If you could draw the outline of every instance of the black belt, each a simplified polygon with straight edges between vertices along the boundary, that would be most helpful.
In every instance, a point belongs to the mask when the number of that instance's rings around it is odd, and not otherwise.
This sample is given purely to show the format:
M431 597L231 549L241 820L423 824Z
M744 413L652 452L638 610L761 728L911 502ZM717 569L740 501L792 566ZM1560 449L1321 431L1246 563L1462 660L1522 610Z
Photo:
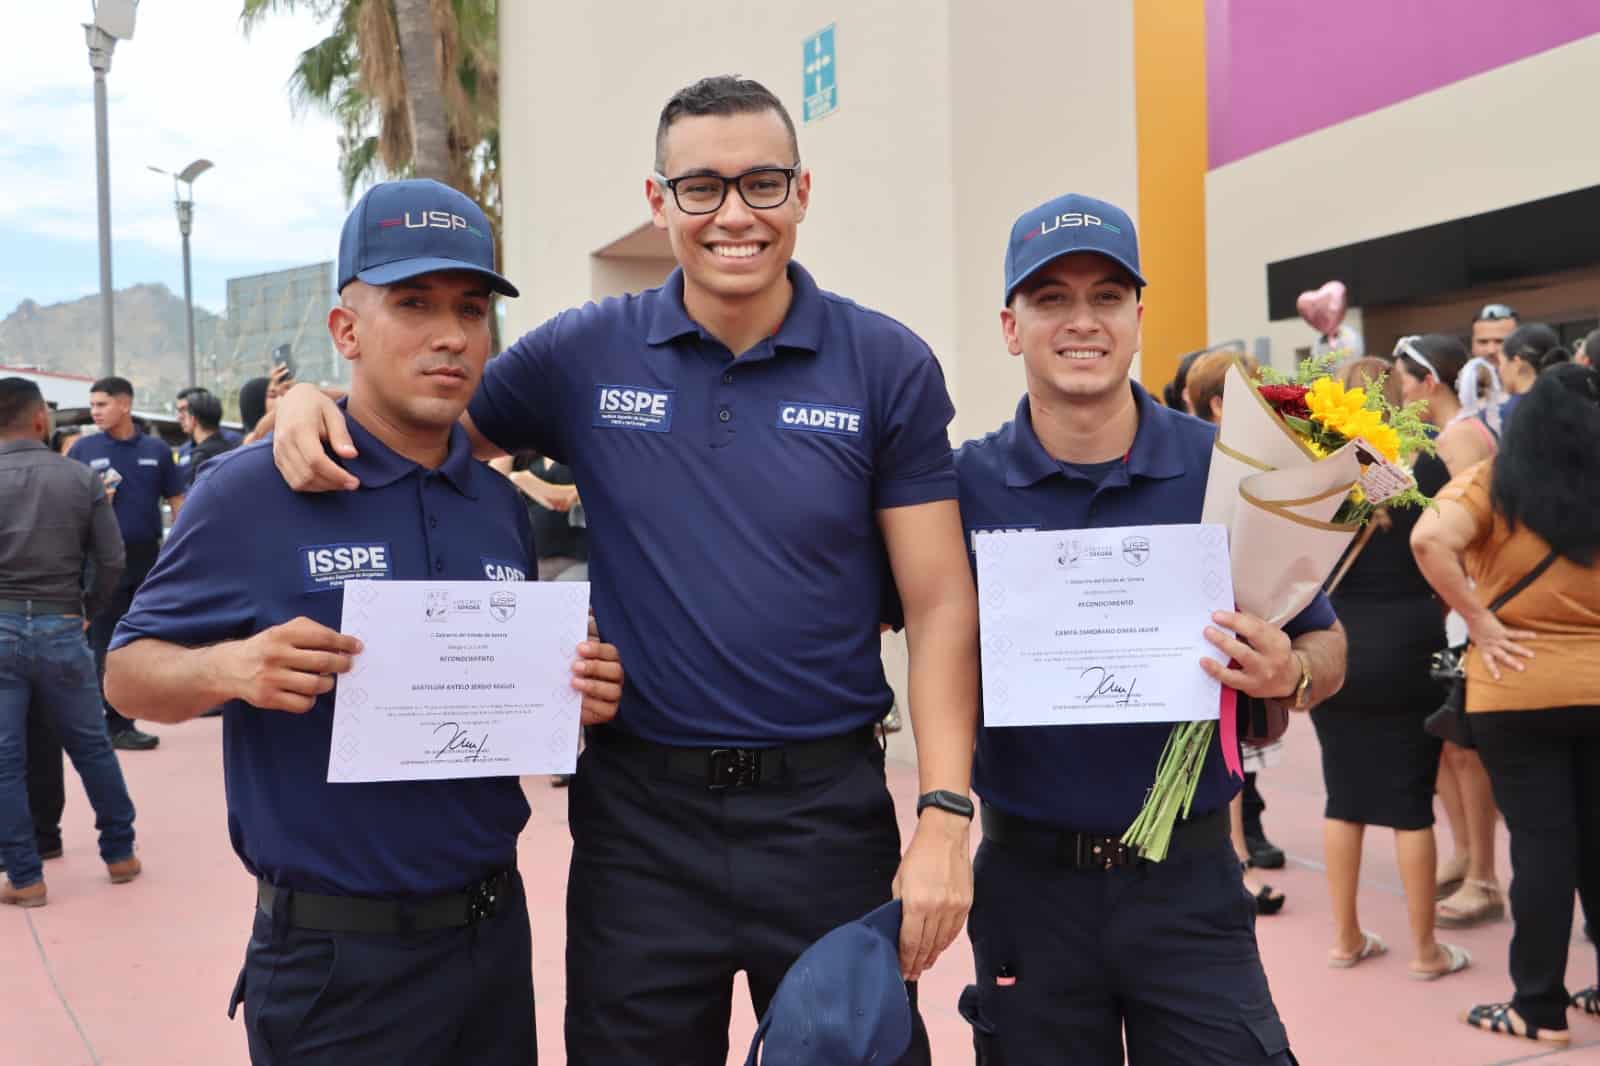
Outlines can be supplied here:
M677 747L648 741L613 725L589 728L586 735L589 744L648 756L666 776L717 791L744 789L775 784L795 773L803 773L835 765L877 746L872 725L831 737L760 748L705 748Z
M1137 852L1114 836L1104 836L1061 829L1003 812L988 804L983 804L981 814L984 838L1004 848L1021 852L1078 869L1109 869L1142 861ZM1224 808L1174 824L1168 856L1207 851L1228 843L1230 834L1228 811Z
M35 616L56 615L80 615L83 607L79 604L54 601L0 599L0 613L13 613Z
M398 934L419 933L471 926L494 915L510 886L514 872L508 869L460 892L415 900L385 900L356 897L328 896L280 889L264 880L258 880L258 909L272 917L279 892L287 892L284 918L291 927L318 931L367 934Z

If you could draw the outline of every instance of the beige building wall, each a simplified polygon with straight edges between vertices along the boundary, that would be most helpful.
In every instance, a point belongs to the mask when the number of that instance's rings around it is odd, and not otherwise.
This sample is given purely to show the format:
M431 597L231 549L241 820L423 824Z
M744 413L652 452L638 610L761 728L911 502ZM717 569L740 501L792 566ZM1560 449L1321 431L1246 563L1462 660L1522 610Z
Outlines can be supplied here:
M508 304L505 337L514 338L560 310L589 299L655 285L672 267L665 237L651 228L644 193L658 111L672 91L710 73L737 73L759 80L781 97L797 122L802 160L813 171L813 194L795 255L826 287L900 319L925 339L941 359L957 409L952 440L981 435L1009 418L1024 388L1020 361L1007 356L999 334L1003 249L1014 216L1064 191L1079 191L1113 199L1138 218L1131 6L1094 0L1023 0L997 7L964 0L868 0L803 7L723 5L709 9L657 4L550 5L528 0L501 0L501 131L505 269L524 295ZM836 27L839 110L815 123L803 123L802 43L832 22ZM886 667L904 706L904 641L885 639Z
M1592 36L1487 72L1274 147L1210 172L1207 181L1207 249L1209 326L1213 340L1269 335L1278 365L1315 339L1311 329L1297 318L1268 323L1266 269L1268 263L1591 186L1599 174L1587 108L1574 102L1593 99L1600 63L1600 36Z

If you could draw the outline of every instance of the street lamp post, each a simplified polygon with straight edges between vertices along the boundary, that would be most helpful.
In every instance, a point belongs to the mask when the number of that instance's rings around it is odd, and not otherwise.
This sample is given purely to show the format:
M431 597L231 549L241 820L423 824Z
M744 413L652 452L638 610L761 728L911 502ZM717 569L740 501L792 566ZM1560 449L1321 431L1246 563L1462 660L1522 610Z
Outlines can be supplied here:
M190 243L193 215L193 200L192 183L199 175L212 168L210 160L200 159L191 163L178 173L173 174L159 167L149 166L148 170L173 177L175 205L181 235L186 315L186 332L188 368L187 385L193 388L197 383L191 272Z
M109 71L116 41L130 39L133 35L137 0L98 0L94 5L94 22L84 25L90 61L94 74L94 85L101 313L101 376L111 376L115 371L113 298L111 258L110 206L106 75Z

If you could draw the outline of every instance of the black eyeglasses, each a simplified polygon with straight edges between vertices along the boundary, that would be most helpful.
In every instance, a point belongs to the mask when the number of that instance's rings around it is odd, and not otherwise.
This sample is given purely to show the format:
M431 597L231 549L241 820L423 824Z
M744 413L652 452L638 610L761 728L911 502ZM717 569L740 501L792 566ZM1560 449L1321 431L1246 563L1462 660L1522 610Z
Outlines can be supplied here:
M789 197L793 182L801 168L798 163L792 168L757 168L729 177L713 174L694 174L671 178L653 172L650 177L658 184L670 190L679 209L686 214L696 215L712 214L719 210L725 201L729 185L735 186L745 204L754 210L768 210L781 206Z
M1507 305L1495 303L1483 306L1474 321L1497 321L1510 319L1515 320L1518 316L1514 309Z

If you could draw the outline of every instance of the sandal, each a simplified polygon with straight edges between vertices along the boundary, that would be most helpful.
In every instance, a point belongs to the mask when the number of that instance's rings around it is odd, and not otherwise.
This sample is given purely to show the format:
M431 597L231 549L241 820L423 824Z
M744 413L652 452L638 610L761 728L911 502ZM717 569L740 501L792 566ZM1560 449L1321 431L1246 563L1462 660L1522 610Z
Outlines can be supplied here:
M1477 1005L1471 1008L1460 1017L1468 1025L1488 1032L1499 1033L1552 1044L1565 1045L1570 1044L1570 1035L1567 1030L1546 1030L1530 1024L1514 1012L1511 1003ZM1523 1032L1516 1029L1517 1024L1523 1025Z
M1441 942L1437 946L1445 956L1446 964L1444 968L1436 970L1425 970L1409 969L1409 975L1412 979L1420 981L1433 981L1460 972L1471 964L1471 956L1469 952L1455 945Z
M1444 900L1454 894L1464 883L1467 866L1466 860L1462 860L1458 865L1454 860L1448 864L1451 869L1461 871L1442 876L1436 871L1436 900Z
M1286 903L1287 896L1282 893L1274 893L1271 884L1263 884L1259 890L1253 897L1258 915L1269 916L1278 914L1283 908Z
M1349 969L1366 960L1387 954L1387 946L1380 936L1362 930L1363 943L1357 953L1351 956L1340 956L1329 954L1328 965L1332 968Z
M1459 892L1474 888L1483 898L1477 906L1464 906L1454 903L1455 896L1437 903L1435 922L1437 927L1454 929L1467 928L1504 918L1505 912L1505 903L1499 886L1493 882L1468 879L1463 884Z
M1287 897L1282 893L1274 893L1272 885L1264 883L1251 894L1258 916L1268 916L1275 915L1281 911L1286 903ZM1253 856L1241 860L1242 871L1246 873L1259 867ZM1250 892L1250 885L1246 881L1245 886L1247 892Z
M1600 1016L1600 983L1582 990L1572 996L1570 1000L1570 1006L1592 1016Z

